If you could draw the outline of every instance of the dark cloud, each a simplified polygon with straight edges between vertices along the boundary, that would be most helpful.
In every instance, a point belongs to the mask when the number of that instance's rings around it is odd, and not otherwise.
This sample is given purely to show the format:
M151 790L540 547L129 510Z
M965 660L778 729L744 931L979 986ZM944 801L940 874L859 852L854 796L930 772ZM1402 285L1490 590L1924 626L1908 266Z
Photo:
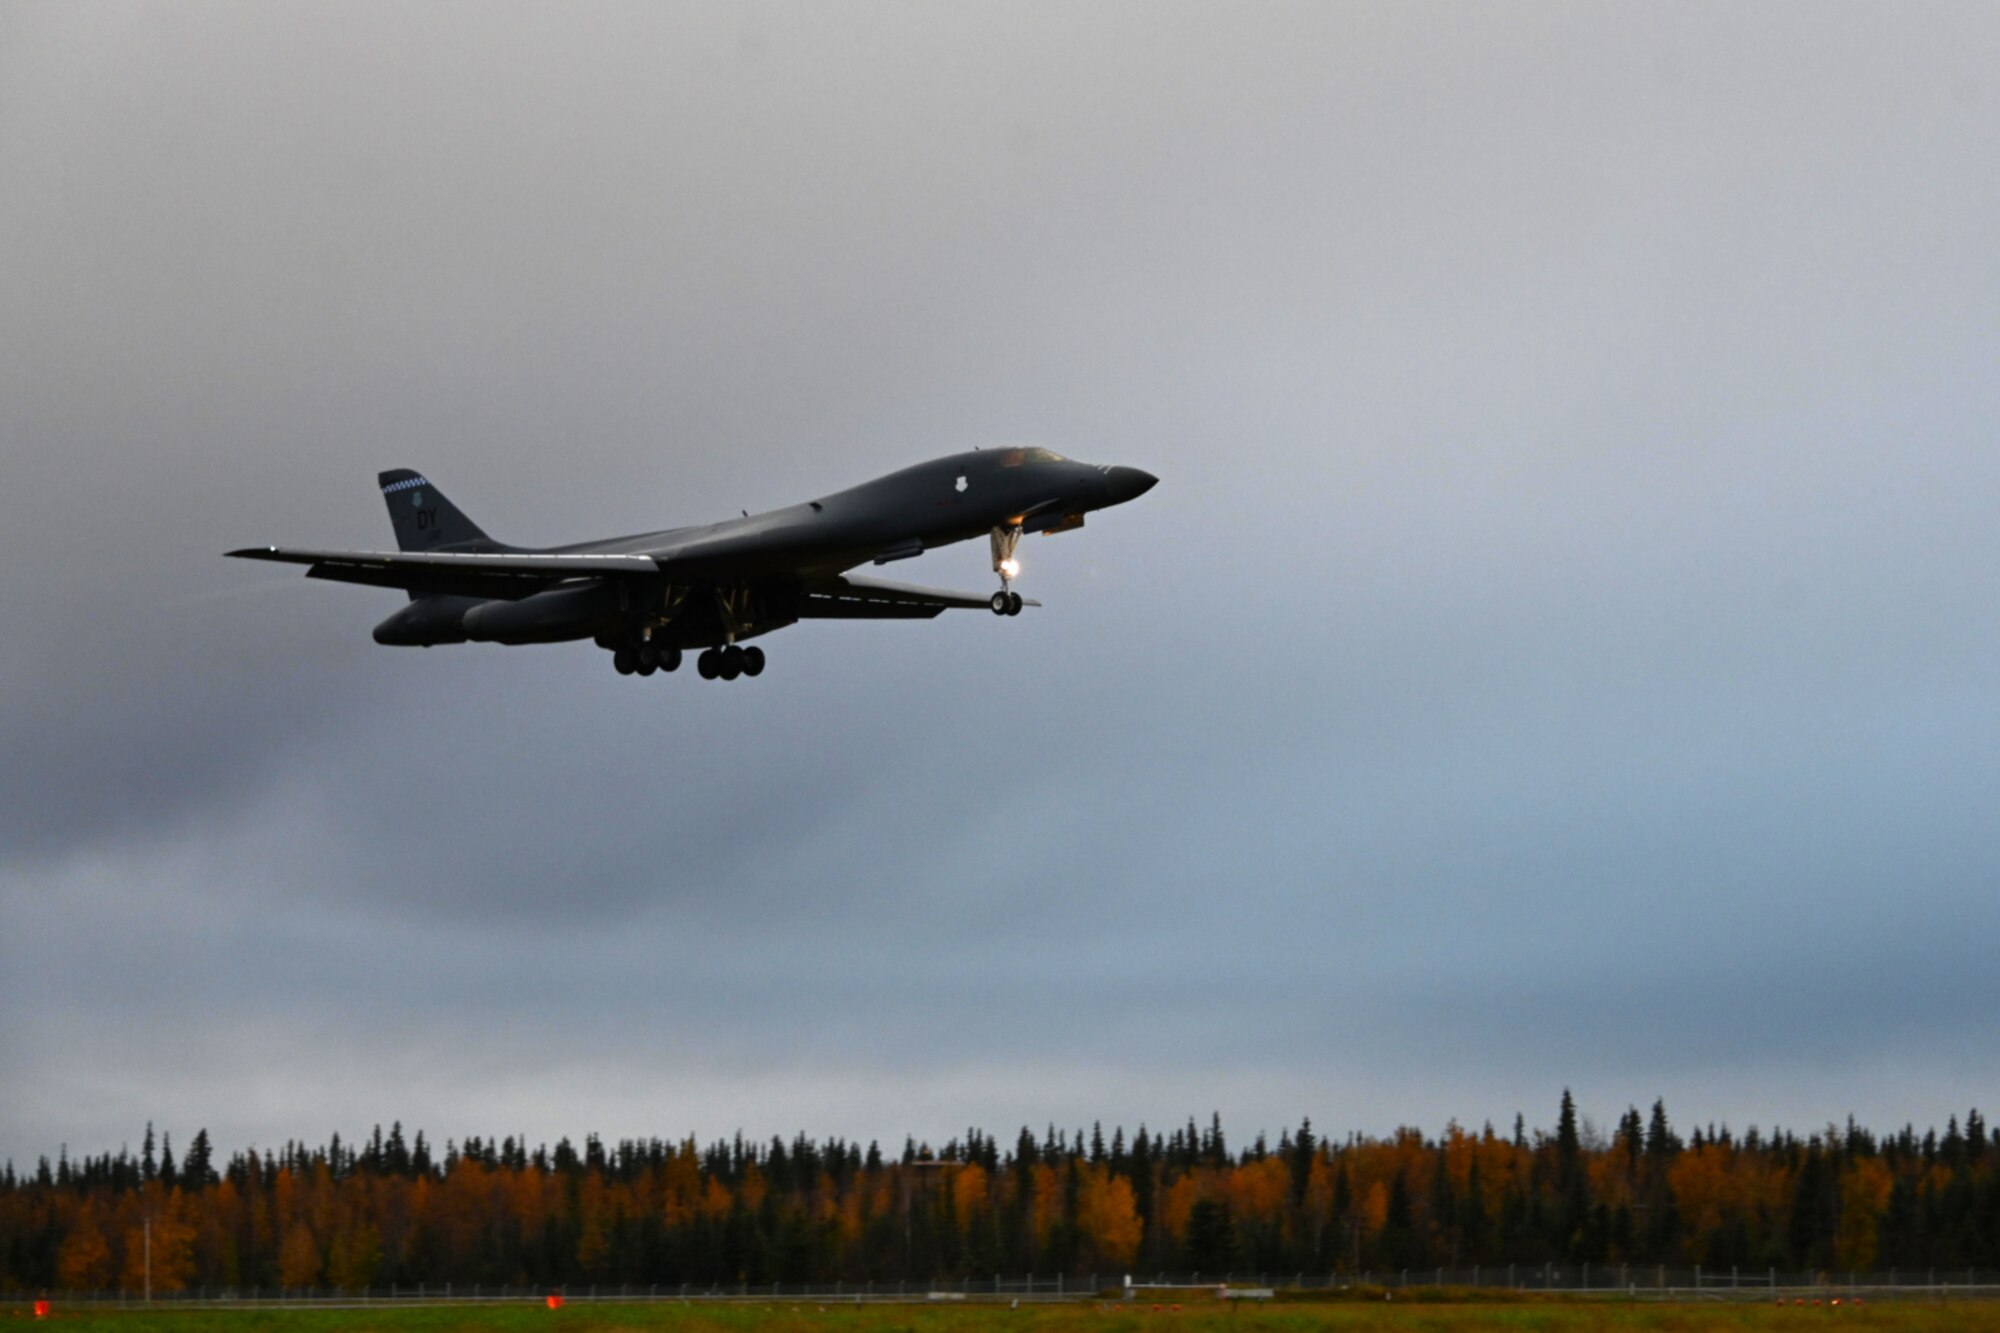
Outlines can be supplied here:
M0 1005L0 1155L114 1142L150 1116L266 1141L400 1117L436 1132L849 1132L1224 1113L1269 1127L1541 1115L1567 1082L1606 1117L1655 1095L1717 1119L1941 1116L1993 1083L1976 1024L1995 1000L1971 941L1992 937L1995 593L1989 498L2000 485L1990 80L2000 29L1984 9L1935 10L1919 31L1888 10L1432 18L1320 7L599 9L23 10L0 22L0 435L7 706L0 714ZM792 503L943 450L1024 440L1162 475L1145 502L1023 551L1039 615L789 630L755 688L618 680L591 648L387 652L366 637L396 599L223 563L233 545L383 542L373 471L421 466L496 534L536 544ZM983 586L980 550L927 556L925 581Z

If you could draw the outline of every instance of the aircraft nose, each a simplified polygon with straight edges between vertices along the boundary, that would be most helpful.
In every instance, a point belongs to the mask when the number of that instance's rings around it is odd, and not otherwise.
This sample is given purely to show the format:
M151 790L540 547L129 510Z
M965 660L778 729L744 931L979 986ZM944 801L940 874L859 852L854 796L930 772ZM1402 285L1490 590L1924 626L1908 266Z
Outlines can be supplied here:
M1112 466L1106 473L1110 502L1114 504L1123 503L1144 494L1157 484L1158 478L1152 474L1141 469L1124 466Z

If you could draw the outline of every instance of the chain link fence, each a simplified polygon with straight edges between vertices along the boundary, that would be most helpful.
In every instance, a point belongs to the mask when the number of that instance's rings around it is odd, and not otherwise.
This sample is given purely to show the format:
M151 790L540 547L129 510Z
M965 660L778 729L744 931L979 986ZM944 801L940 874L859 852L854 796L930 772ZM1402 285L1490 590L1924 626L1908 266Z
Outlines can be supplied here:
M2000 1272L1969 1269L1786 1272L1775 1269L1672 1267L1657 1265L1558 1265L1553 1263L1331 1272L1122 1273L967 1277L901 1282L508 1285L444 1283L364 1289L207 1288L146 1295L133 1291L55 1291L0 1295L0 1309L25 1312L39 1297L67 1307L253 1308L276 1307L341 1308L543 1302L555 1296L565 1303L732 1302L898 1303L952 1301L1047 1302L1213 1296L1228 1288L1317 1300L1380 1292L1476 1298L1482 1293L1543 1293L1595 1298L1795 1301L1836 1296L1870 1299L2000 1299Z

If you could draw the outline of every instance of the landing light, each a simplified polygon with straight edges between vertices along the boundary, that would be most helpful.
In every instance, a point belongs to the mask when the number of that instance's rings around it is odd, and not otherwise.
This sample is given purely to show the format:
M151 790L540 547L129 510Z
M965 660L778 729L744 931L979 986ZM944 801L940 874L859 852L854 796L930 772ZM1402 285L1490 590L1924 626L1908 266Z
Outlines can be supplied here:
M999 567L1000 572L1010 579L1018 577L1020 570L1020 564L1018 560L1010 558L1001 561Z

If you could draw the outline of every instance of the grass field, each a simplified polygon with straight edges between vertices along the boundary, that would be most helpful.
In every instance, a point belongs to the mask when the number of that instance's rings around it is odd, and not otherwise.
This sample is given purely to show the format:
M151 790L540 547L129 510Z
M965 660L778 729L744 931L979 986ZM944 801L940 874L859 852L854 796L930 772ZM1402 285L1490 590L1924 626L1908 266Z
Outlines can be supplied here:
M2000 1329L2000 1302L1907 1302L1829 1307L1702 1303L1642 1304L1553 1301L1525 1303L1337 1303L1237 1306L1205 1301L1154 1311L1151 1303L1080 1304L1009 1309L996 1304L945 1308L903 1305L845 1306L782 1301L748 1305L570 1305L556 1312L533 1304L382 1310L54 1310L43 1325L82 1333L99 1328L115 1333L186 1333L213 1328L235 1333L459 1333L490 1329L542 1333L749 1333L750 1329L797 1333L967 1333L997 1328L1025 1333L1165 1333L1183 1329L1312 1333L1317 1330L1495 1330L1504 1333L1593 1333L1618 1330L1657 1331L1863 1329L1909 1333ZM30 1326L27 1310L17 1306L7 1310L13 1327Z

